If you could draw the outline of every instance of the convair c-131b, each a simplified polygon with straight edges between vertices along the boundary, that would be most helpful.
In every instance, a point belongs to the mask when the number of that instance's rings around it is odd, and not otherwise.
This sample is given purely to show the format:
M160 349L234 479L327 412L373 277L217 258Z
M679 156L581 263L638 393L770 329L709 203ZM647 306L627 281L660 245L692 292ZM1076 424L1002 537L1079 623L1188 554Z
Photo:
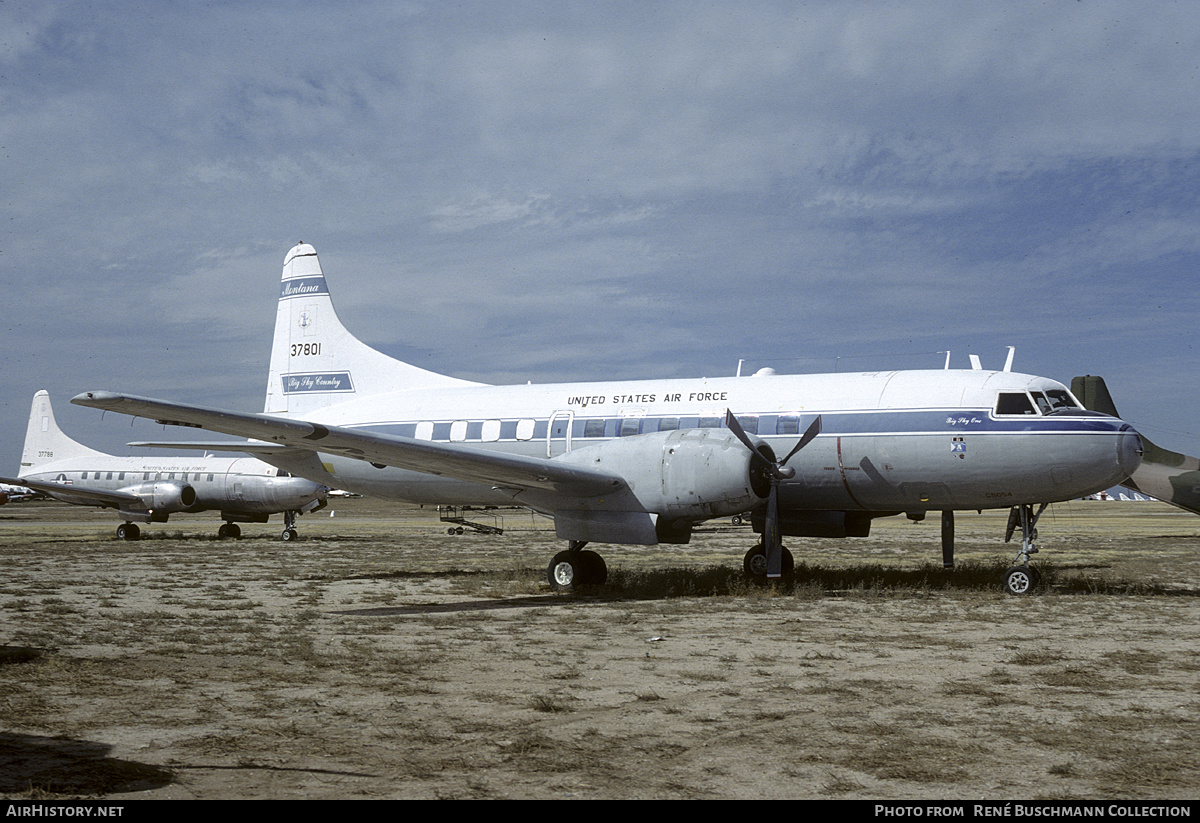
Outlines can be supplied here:
M141 535L137 522L166 522L170 514L218 509L224 522L217 536L235 538L240 536L239 522L266 522L270 514L284 513L283 541L296 539L295 515L325 506L327 488L251 457L121 457L98 452L70 438L57 426L48 393L43 390L34 394L18 479L0 478L2 482L17 483L71 504L115 508L126 522L117 527L118 538L136 541Z
M553 519L557 535L569 544L548 565L548 579L555 589L604 582L607 572L601 555L583 548L589 543L686 544L696 523L750 511L761 540L744 558L748 573L771 578L787 575L793 563L782 536L865 537L876 517L1009 507L1010 530L1022 534L1022 549L1004 579L1008 592L1025 593L1037 583L1030 563L1037 519L1047 504L1097 493L1129 477L1141 463L1142 443L1137 431L1116 417L1084 409L1064 384L1045 378L982 368L497 386L456 379L393 359L357 340L338 320L315 249L300 243L285 257L263 414L239 413L102 391L80 393L72 403L254 439L263 444L256 454L277 467L325 485L368 495L426 504L525 506Z

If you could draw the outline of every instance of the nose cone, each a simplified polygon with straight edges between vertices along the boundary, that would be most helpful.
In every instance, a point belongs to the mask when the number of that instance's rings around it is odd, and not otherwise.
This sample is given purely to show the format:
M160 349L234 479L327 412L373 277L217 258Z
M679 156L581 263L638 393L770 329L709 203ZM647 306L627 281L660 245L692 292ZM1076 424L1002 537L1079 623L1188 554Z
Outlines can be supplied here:
M1141 436L1130 425L1124 424L1120 431L1117 447L1117 458L1118 464L1126 479L1131 477L1141 464L1144 452L1144 447Z
M304 503L319 497L324 497L323 493L326 487L303 478L297 477L287 478L282 490L289 502Z

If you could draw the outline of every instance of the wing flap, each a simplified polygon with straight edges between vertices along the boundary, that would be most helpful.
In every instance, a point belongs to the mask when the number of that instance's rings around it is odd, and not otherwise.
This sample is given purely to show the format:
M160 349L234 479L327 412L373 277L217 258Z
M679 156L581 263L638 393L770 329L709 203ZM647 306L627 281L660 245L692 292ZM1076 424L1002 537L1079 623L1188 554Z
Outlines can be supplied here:
M545 490L577 496L607 495L626 486L622 477L588 467L480 448L459 443L435 442L261 414L240 413L97 390L74 396L72 403L156 420L161 424L193 427L311 451L341 455L362 461L500 487Z

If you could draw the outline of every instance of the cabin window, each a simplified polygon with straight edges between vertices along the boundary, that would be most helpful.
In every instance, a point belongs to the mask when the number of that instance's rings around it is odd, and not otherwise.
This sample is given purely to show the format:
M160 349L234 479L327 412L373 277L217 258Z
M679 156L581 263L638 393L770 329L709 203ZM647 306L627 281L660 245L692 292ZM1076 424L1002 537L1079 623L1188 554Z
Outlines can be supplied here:
M604 435L604 420L600 418L584 420L584 426L583 437L588 438L602 438Z
M535 421L531 419L523 419L517 421L516 430L516 440L529 440L534 437L536 428Z
M996 415L1033 415L1037 413L1028 395L1023 392L1001 392L998 397L996 408Z
M703 417L699 419L699 428L720 428L723 419L719 417Z
M113 478L113 474L111 471L107 472L105 480L112 480Z
M679 429L679 419L675 417L665 417L660 419L658 429L660 431L673 431Z
M433 423L429 421L422 421L417 424L415 431L415 438L421 440L431 440L433 436Z
M745 432L749 434L758 434L759 417L755 416L737 416L737 420Z
M118 476L118 479L123 481L124 479L125 481L126 472L120 472Z
M620 423L619 436L623 437L635 435L639 434L641 418L623 418Z
M467 439L468 422L464 421L455 421L450 425L449 438L451 442L460 442Z
M500 420L487 420L480 423L480 430L479 439L484 442L492 442L500 440L501 424Z
M776 427L776 434L787 435L800 433L799 420L799 416L793 415L781 415L777 418Z

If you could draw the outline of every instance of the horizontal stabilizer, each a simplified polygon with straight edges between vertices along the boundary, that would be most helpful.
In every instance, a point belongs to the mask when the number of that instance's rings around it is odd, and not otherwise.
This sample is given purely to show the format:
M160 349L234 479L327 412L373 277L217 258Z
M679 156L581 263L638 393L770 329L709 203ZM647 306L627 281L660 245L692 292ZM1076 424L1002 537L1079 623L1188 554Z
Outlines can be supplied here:
M1200 514L1200 459L1158 447L1141 434L1144 452L1140 466L1122 485L1195 513ZM1072 378L1071 391L1088 409L1119 417L1115 404L1102 377L1090 375Z
M136 441L126 444L131 447L213 452L234 452L255 455L278 455L291 447L277 443L265 443L249 441Z

